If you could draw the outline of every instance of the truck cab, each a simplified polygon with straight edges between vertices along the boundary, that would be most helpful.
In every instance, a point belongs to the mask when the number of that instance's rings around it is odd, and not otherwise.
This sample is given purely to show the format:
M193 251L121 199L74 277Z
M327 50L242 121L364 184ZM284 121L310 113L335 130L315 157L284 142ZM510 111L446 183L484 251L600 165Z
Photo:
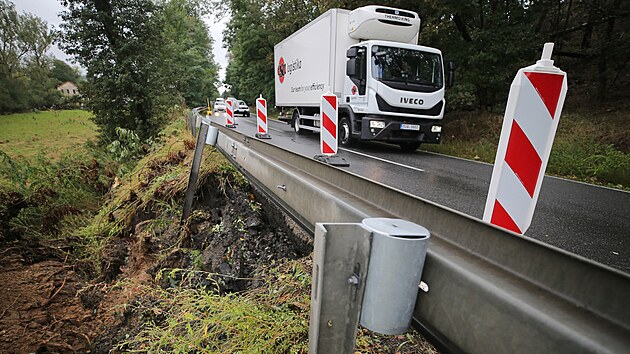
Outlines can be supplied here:
M441 135L441 120L443 116L445 103L444 96L445 86L442 53L435 48L378 40L371 40L356 44L347 50L346 75L342 100L344 108L340 104L340 143L348 145L355 139L366 140L377 140L399 144L404 150L415 150L423 143L439 143Z

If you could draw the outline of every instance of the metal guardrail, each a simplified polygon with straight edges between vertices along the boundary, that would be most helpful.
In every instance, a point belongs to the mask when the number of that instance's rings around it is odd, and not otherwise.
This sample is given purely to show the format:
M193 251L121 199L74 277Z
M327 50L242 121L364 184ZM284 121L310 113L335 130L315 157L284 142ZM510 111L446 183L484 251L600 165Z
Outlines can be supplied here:
M212 123L220 131L216 147L249 178L312 233L315 223L359 222L365 217L391 217L405 219L427 227L432 233L422 280L430 287L428 292L420 292L414 312L415 324L442 349L451 352L482 353L536 353L540 352L563 353L621 353L630 351L630 275L526 237L507 232L461 213L348 172L293 153Z

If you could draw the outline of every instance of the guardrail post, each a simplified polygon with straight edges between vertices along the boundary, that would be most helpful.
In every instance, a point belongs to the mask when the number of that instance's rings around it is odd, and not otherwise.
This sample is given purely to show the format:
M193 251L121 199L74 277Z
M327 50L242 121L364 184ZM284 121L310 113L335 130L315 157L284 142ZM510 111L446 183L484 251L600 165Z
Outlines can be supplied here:
M197 136L196 127L196 120L195 115L191 112L189 112L189 121L191 132L193 137L195 137Z
M187 110L186 125L186 129L189 130L191 129L191 114L192 114L191 110Z
M345 354L353 353L360 313L360 307L365 286L364 280L367 270L371 245L371 233L360 224L318 224L315 228L314 256L312 282L310 323L309 330L309 353L314 354L334 353Z
M406 332L410 325L424 263L429 233L425 228L405 220L381 218L369 218L363 220L363 224L316 224L311 299L311 310L309 334L309 353L331 353L350 354L354 352L356 333L359 322L367 328L381 334L398 334Z
M182 217L179 223L182 223L189 217L191 210L198 177L201 160L209 129L209 125L202 123L200 127L199 135L197 136L197 140L193 159L186 193L185 198Z

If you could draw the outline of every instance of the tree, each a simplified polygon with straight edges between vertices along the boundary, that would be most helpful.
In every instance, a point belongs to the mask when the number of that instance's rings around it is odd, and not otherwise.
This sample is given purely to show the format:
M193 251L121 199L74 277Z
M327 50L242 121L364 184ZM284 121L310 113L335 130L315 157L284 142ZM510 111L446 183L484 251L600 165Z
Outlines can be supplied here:
M295 1L267 0L244 1L240 0L232 0L228 6L232 15L224 34L224 42L228 48L232 58L226 70L226 77L225 82L231 86L231 94L251 103L262 93L268 100L272 106L274 102L274 74L273 49L274 45L321 14L320 1L311 1L301 0Z
M69 65L65 62L61 60L54 58L52 64L50 75L55 81L57 85L67 81L78 83L81 79L78 67L73 67Z
M4 0L0 0L0 80L2 84L0 88L0 112L12 112L52 105L57 101L59 96L54 90L53 83L49 75L51 57L46 53L53 40L53 35L49 30L46 22L35 16L28 14L18 14L13 4Z
M627 37L630 32L630 2L618 0L593 0L577 1L570 0L566 1L552 2L536 1L530 8L538 14L538 23L537 30L547 39L556 43L554 54L560 59L571 78L568 84L577 83L578 92L602 101L618 98L626 99L630 91L630 76L625 69L630 61L630 42Z
M65 0L61 3L69 9L61 14L64 22L61 26L63 30L62 48L87 69L87 80L83 94L88 98L87 105L94 112L96 122L100 129L102 141L107 143L116 139L116 128L122 128L136 132L143 139L153 136L160 128L166 104L172 101L173 94L165 77L161 75L161 70L166 64L165 59L157 49L163 43L160 29L163 25L158 6L150 0Z
M218 67L214 60L212 50L213 42L204 23L199 17L202 4L186 0L171 0L163 3L164 31L166 43L161 49L166 52L167 68L171 71L168 75L176 79L175 86L187 104L197 106L206 104L206 98L218 96L215 84L218 79Z
M117 127L133 131L143 139L150 138L158 132L164 121L164 114L171 105L200 99L194 95L213 93L213 86L206 83L216 77L216 67L209 52L211 45L207 32L194 12L196 3L179 0L155 2L151 0L63 0L62 4L69 9L62 14L63 25L62 47L87 69L87 79L83 93L88 99L88 106L95 115L95 121L100 128L102 141L107 143L116 139Z

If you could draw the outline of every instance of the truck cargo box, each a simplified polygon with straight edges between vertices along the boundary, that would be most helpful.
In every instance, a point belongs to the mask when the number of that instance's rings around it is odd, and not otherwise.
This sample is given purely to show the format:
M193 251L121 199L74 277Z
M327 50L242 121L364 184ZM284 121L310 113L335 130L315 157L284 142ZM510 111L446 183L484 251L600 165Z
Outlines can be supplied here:
M345 52L349 46L359 42L348 36L348 18L350 11L339 9L331 9L320 16L278 44L274 47L275 77L275 92L276 106L291 106L314 107L319 106L322 94L330 91L341 97L343 90L346 58Z

